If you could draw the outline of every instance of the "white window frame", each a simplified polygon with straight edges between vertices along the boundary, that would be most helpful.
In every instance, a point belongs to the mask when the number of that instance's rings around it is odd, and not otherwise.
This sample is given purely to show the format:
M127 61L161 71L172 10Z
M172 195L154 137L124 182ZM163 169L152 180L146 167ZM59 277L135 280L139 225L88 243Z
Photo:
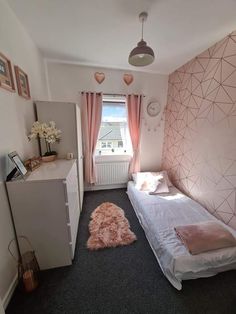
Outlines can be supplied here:
M105 156L109 158L109 156L115 156L119 157L120 156L124 156L126 160L126 155L129 160L132 154L131 150L132 148L130 139L127 141L130 142L129 149L125 144L123 140L119 140L119 142L123 142L123 146L119 148L117 143L117 147L114 148L113 144L111 140L102 140L99 145L96 146L96 160L97 158L101 159ZM126 100L125 96L105 95L103 97L103 104L107 103L122 103L125 105L126 109L126 114L127 112L127 107ZM106 142L106 147L102 148L102 143L103 143ZM112 143L111 147L107 147L108 145L108 141ZM127 118L125 123L126 123L128 129L128 120Z

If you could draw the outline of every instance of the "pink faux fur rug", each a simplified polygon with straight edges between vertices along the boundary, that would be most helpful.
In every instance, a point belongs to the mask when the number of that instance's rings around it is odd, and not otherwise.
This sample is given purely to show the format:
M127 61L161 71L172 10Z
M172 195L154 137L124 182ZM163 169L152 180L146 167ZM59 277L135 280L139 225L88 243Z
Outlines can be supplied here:
M108 247L113 247L125 245L129 245L137 239L134 233L130 229L129 223L124 214L124 211L113 203L105 202L96 208L91 215L91 220L89 224L90 237L87 242L88 249L92 250L96 250Z

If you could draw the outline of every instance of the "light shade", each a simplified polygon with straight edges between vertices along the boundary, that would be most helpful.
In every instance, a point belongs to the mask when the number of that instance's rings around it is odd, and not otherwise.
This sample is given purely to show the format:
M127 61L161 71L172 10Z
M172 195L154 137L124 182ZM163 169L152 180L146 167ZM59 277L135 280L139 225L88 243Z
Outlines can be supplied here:
M148 47L146 42L142 39L137 45L130 53L129 58L128 60L131 65L136 66L145 66L151 64L154 60L155 57L152 48Z

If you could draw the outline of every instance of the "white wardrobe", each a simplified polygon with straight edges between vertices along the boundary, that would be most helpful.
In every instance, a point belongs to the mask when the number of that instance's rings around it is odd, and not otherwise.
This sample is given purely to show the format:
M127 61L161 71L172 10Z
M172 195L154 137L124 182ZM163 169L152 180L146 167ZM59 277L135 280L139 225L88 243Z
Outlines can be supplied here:
M77 159L78 181L80 206L82 210L82 206L84 190L83 165L82 138L81 121L81 116L80 109L78 105L74 103L59 102L43 101L35 101L36 109L37 121L44 122L55 121L56 127L62 131L62 138L59 144L56 143L52 148L58 152L58 158L66 158L67 153L73 153L74 158ZM44 143L41 143L41 148L43 154L45 151Z

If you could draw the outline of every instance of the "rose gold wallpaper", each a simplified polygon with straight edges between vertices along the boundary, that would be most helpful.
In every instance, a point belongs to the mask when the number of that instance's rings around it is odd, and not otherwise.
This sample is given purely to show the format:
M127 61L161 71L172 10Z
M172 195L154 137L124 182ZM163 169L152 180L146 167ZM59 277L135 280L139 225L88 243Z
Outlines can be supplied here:
M236 229L236 32L234 32L177 70L169 76L169 82L167 106L165 112L165 133L162 165L168 172L174 184L191 197L198 201L214 215Z

